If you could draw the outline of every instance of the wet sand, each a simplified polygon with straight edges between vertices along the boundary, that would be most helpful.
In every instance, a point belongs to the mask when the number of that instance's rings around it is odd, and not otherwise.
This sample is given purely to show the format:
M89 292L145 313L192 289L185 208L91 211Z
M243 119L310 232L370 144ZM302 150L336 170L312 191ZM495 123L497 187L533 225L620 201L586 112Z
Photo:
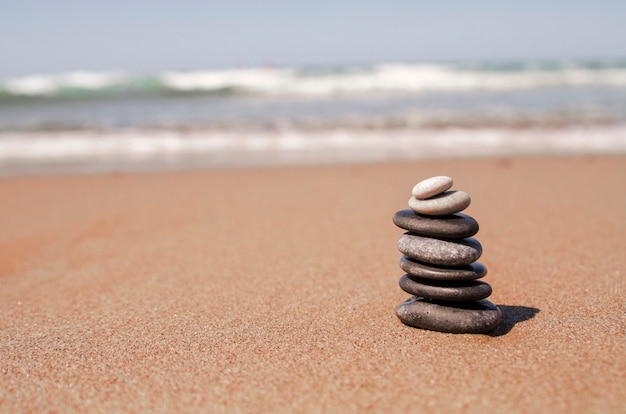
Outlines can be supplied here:
M10 178L0 179L0 412L80 411L221 412L453 412L625 412L626 403L626 156L485 159L358 165L218 170L209 171ZM484 263L490 271L484 280L493 286L491 300L502 308L505 320L492 335L452 335L404 327L394 314L394 307L409 296L396 285L401 274L395 242L402 232L391 223L393 212L405 208L413 183L440 173L454 177L456 189L467 191L474 201L465 212L479 220Z

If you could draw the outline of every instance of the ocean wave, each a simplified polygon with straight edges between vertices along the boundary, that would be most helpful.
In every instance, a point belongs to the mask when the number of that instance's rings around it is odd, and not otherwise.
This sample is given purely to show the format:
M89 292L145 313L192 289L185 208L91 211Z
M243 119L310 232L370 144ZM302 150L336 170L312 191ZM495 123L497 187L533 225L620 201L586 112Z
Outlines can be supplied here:
M179 132L158 130L94 131L52 133L0 133L0 176L13 174L129 171L145 169L170 169L291 165L390 161L444 158L537 155L561 155L626 154L626 126L613 127L593 126L581 128L518 130L491 128L469 129L458 128L444 129L425 129L418 132L412 129L401 129L394 131L364 131L349 129L322 131L285 130L281 131L224 131L210 130Z
M335 67L282 68L260 67L217 70L173 71L147 75L131 74L123 71L95 72L81 71L51 75L41 74L8 79L0 83L0 100L34 97L65 97L79 95L97 96L130 93L141 95L159 93L174 93L237 94L263 96L326 97L339 95L380 94L417 94L425 92L504 91L551 87L584 87L593 86L626 87L626 62L519 62L504 64L422 64L384 63L373 65L347 65Z
M10 79L4 82L0 88L5 94L32 96L58 94L65 90L78 90L97 91L102 90L127 83L132 77L126 73L122 72L98 72L77 71L60 74L50 75L33 75Z
M464 113L449 111L420 111L382 115L353 114L324 117L262 117L258 119L234 118L221 118L190 122L183 120L166 120L150 119L143 122L137 121L121 127L76 116L63 119L48 119L38 122L29 119L22 123L16 122L3 124L0 117L0 133L20 132L29 133L55 133L76 131L88 133L117 131L127 129L168 131L172 133L207 130L228 132L245 131L276 131L292 130L308 132L348 129L355 131L386 131L390 132L403 129L424 130L443 130L457 128L472 130L491 128L517 130L540 128L548 130L581 127L626 125L626 119L610 113L592 110L562 111L550 111L528 112L502 110Z

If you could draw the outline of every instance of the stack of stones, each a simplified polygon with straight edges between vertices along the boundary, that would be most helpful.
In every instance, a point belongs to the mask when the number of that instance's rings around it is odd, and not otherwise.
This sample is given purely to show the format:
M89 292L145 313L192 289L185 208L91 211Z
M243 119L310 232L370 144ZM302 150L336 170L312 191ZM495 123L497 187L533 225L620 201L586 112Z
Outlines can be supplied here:
M470 195L462 191L449 191L453 184L451 177L439 176L420 181L413 189L409 205L410 209L398 211L393 218L394 224L408 231L399 238L397 246L404 255L400 261L400 267L407 273L399 280L400 288L414 296L396 307L396 314L403 323L413 327L451 333L488 333L497 327L501 319L501 310L486 299L492 292L491 285L477 280L487 273L487 267L476 261L482 254L481 244L472 236L478 232L479 226L475 219L459 212L470 206Z

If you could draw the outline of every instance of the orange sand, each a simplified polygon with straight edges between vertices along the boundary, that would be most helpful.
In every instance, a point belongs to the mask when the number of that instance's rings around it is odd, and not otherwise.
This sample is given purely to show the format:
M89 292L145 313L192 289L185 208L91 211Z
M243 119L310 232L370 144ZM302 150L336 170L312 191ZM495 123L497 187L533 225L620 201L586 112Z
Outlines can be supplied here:
M4 412L80 411L221 412L452 412L626 412L626 157L546 158L438 161L396 164L62 177L0 179L0 410ZM471 194L473 202L466 212L479 220L484 263L494 292L490 299L503 307L504 322L494 335L453 335L413 329L399 323L393 308L408 296L396 286L401 273L395 241L402 232L390 222L394 211L405 208L413 183L440 173L454 177L455 187Z

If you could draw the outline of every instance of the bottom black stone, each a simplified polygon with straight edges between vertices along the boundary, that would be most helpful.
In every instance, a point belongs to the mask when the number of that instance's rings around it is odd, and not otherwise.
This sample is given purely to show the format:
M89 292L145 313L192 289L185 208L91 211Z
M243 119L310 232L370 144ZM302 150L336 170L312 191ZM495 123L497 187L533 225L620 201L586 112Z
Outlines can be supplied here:
M485 299L472 302L446 302L429 300L421 297L413 296L397 306L395 311L397 316L404 324L418 328L451 333L471 333L478 334L491 332L499 325L502 315L500 309L493 303Z

